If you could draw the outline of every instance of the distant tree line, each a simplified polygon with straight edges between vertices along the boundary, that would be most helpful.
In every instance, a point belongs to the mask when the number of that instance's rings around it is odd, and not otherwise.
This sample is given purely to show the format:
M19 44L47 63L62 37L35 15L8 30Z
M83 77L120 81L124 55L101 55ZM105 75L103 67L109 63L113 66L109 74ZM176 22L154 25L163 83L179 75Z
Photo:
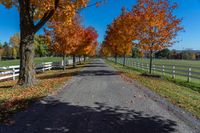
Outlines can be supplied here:
M155 53L154 56L155 58L160 59L176 59L191 60L200 60L200 49L199 51L193 50L188 50L190 49L186 50L171 50L167 48L165 49L164 49ZM141 53L139 49L137 48L133 48L132 51L132 57L135 58L149 58L149 53Z
M21 34L17 33L10 37L10 38L9 42L7 42L1 43L0 41L0 60L18 59L19 59L19 49L20 39L20 35ZM41 57L50 56L54 54L49 50L47 45L46 44L46 38L44 36L40 35L35 35L34 43L35 47L35 56L37 57Z

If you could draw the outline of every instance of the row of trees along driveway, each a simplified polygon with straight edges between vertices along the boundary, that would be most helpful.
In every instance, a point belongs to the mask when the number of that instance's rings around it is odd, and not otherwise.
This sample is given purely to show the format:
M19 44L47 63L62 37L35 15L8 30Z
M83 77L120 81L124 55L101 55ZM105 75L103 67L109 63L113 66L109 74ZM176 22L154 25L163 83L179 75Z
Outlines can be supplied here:
M151 73L152 68L152 64L153 54L156 52L171 46L177 42L175 39L179 31L183 30L183 27L180 26L182 20L176 17L172 12L177 8L177 4L170 4L170 0L161 0L157 1L151 0L138 0L137 4L133 7L131 11L126 11L126 9L122 7L122 12L120 16L115 19L108 27L106 33L105 39L104 39L100 53L106 56L115 56L117 61L117 56L123 56L124 58L123 64L125 65L125 57L131 55L132 48L135 47L139 48L141 54L148 51L150 55L150 68L149 72Z
M0 4L4 5L7 8L11 8L15 5L17 7L20 15L20 64L20 73L18 83L20 85L30 86L34 84L35 77L34 62L33 63L34 55L34 36L38 30L40 30L46 23L51 21L52 20L56 17L57 17L59 12L63 12L62 20L70 23L71 20L74 16L77 11L78 10L87 6L88 2L88 0L50 0L43 1L33 0L0 0Z

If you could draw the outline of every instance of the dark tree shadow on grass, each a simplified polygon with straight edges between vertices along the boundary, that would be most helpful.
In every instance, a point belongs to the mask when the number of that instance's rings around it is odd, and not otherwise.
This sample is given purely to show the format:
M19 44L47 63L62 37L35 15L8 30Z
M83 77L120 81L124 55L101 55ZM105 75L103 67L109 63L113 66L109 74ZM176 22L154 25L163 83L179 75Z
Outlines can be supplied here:
M78 72L64 72L62 73L54 74L41 76L36 79L38 79L42 80L43 79L54 79L66 77L70 77L78 74L76 73Z
M164 119L163 117L159 116L152 116L142 113L144 112L139 112L118 106L113 106L107 105L103 103L94 103L94 105L87 106L83 106L77 105L73 103L68 103L62 102L53 98L51 98L38 103L37 103L28 110L20 113L13 118L16 124L8 126L4 125L0 125L0 132L9 133L66 133L64 132L71 133L166 133L175 132L176 122L168 119Z
M0 85L0 89L6 89L4 88L8 89L6 88L12 88L14 86L8 85Z

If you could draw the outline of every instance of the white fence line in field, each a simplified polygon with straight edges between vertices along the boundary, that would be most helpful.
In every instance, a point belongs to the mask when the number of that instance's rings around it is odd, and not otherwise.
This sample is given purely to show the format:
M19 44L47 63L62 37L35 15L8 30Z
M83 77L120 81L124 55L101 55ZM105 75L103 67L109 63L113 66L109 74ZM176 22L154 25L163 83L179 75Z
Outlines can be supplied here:
M153 64L152 67L152 71L153 73L158 72L164 76L167 74L170 75L174 80L176 77L177 76L181 76L186 78L187 82L191 82L192 79L196 79L199 80L200 78L200 67L184 66L178 65L174 65L158 64ZM125 62L125 66L131 67L137 69L138 69L149 72L149 64L147 63L138 62L133 60L134 59L128 58L127 58ZM123 64L123 60L122 58L118 58L116 63ZM115 62L115 59L113 58L108 58L108 60Z
M0 68L0 81L3 80L7 79L11 79L15 80L18 75L19 77L19 68L20 66L18 65L13 66L1 67ZM36 72L42 72L53 69L54 68L62 68L64 64L63 60L62 62L45 62L38 65L36 65ZM66 65L71 65L73 64L73 60L71 59L70 59L66 61ZM79 62L79 60L77 57L75 62L77 62L75 63ZM84 59L85 58L80 58L81 63ZM87 57L86 59L88 59Z

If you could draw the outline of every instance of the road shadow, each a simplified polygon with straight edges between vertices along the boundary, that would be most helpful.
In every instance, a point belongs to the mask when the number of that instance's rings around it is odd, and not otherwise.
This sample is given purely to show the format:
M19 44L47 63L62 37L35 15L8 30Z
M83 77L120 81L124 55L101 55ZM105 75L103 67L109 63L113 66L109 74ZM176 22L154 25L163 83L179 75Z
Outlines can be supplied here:
M38 79L42 80L43 79L54 79L66 77L69 77L77 75L77 72L64 72L62 73L54 74L41 76L36 79Z
M98 67L108 67L105 65L86 65L83 67L87 68Z
M102 65L106 63L95 61L87 64L92 65Z
M119 75L120 73L116 71L108 70L85 70L80 72L79 71L78 76L106 76Z
M62 102L53 98L36 104L28 110L20 113L15 117L13 118L15 122L13 125L0 125L0 132L9 133L29 133L27 132L36 133L66 133L64 132L71 133L170 133L175 131L175 127L177 126L176 122L168 119L164 119L163 117L159 116L151 116L147 114L126 108L123 108L119 106L110 106L103 103L94 103L94 106L83 106L77 105L73 103L68 103Z

